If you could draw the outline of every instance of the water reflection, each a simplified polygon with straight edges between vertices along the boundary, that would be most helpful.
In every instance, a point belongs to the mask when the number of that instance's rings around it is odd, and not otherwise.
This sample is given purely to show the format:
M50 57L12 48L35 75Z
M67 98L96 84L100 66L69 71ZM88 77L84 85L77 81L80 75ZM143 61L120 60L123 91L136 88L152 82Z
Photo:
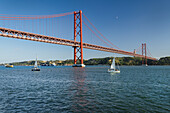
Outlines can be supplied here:
M88 92L89 90L86 78L85 69L86 68L76 68L75 66L73 73L74 71L74 82L73 80L70 90L73 92L70 94L74 94L72 96L72 108L71 108L72 110L70 111L77 112L87 112L87 107L89 106L90 102L90 100L88 100Z
M110 75L118 75L118 73L110 73Z

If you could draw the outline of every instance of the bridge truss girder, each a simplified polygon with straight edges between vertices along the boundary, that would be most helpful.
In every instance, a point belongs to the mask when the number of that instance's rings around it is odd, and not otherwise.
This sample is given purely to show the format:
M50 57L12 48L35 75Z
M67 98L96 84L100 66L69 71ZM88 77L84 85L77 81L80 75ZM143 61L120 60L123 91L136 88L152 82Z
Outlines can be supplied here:
M28 40L42 42L56 44L70 46L75 47L79 47L80 49L81 43L76 41L63 39L49 36L42 35L26 32L10 29L0 27L0 36L5 37L13 38L17 39ZM121 54L133 56L138 57L154 60L158 60L155 58L146 56L138 54L136 54L133 52L129 52L125 51L112 48L105 47L91 44L86 43L82 43L83 46L81 47L83 48L102 51L108 52Z

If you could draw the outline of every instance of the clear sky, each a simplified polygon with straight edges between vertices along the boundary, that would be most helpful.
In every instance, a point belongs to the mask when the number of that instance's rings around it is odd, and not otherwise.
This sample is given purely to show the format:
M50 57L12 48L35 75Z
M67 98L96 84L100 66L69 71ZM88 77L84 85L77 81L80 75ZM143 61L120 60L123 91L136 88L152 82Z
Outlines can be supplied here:
M0 14L5 14L28 15L44 15L57 14L75 11L82 10L83 12L98 29L102 34L106 36L109 40L121 49L128 51L132 51L137 48L143 43L147 43L147 46L154 57L158 58L166 56L170 56L170 0L1 0ZM34 60L37 54L39 60L52 60L59 59L57 60L73 59L73 48L65 46L59 45L48 44L36 42L21 40L0 37L0 63L20 61ZM103 52L92 50L84 49L84 59L99 57L103 57L112 56L112 53Z

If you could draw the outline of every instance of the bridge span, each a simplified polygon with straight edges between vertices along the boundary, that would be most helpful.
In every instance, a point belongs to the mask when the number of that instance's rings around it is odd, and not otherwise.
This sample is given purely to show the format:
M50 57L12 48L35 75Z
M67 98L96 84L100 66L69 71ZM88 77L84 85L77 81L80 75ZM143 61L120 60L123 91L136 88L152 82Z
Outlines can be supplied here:
M98 36L82 19L82 13L86 19L99 34L111 44L114 46L112 43L103 36L82 12L80 9L80 11L61 14L50 15L42 16L35 16L11 15L0 15L0 20L3 21L10 21L14 22L15 21L20 21L17 23L21 23L22 20L24 25L26 20L28 20L30 23L32 19L32 23L31 25L29 22L29 26L32 25L32 31L36 26L36 30L39 26L39 32L40 30L44 30L45 27L46 29L46 34L48 29L47 26L52 26L52 32L54 31L53 29L55 25L55 22L53 18L61 17L69 15L74 15L74 40L70 40L61 38L59 38L56 36L47 36L47 34L43 35L42 35L39 33L24 32L23 30L15 30L10 28L0 27L0 36L5 37L18 39L35 41L47 43L63 45L68 46L72 46L74 49L74 64L76 65L79 59L81 61L79 66L82 66L83 64L83 48L95 50L108 52L121 54L126 55L134 56L137 57L141 57L144 63L144 58L147 65L147 59L156 60L158 59L148 56L147 57L146 47L146 43L144 44L142 44L142 55L140 54L136 54L136 52L130 52L118 49L113 48ZM100 45L85 43L83 42L82 27L82 23L84 23L91 32L104 43L110 46L111 47L98 46ZM46 27L43 26L45 26L43 22L42 26L41 23L43 19L45 19ZM52 24L48 23L49 19L51 19L52 23L51 21ZM40 21L33 21L34 20L38 20ZM79 41L75 40L78 39ZM34 22L35 22L37 23L35 24ZM24 27L26 27L25 24Z
M80 47L80 42L59 38L48 36L42 35L26 32L10 29L0 27L0 36L11 38L27 40L42 42L56 44L75 47ZM96 45L85 43L83 43L83 48L85 48L95 50L103 51L107 52L116 53L120 54L133 56L138 57L144 58L146 57L144 55L136 54L133 52L129 52L125 51L112 48L104 47ZM149 59L153 60L157 60L156 58L148 57L148 56L145 58Z

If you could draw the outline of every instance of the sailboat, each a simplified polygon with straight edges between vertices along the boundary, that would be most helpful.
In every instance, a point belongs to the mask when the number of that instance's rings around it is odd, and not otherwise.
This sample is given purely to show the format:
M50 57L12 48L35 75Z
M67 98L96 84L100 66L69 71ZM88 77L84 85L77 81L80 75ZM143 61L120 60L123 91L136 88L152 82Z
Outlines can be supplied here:
M39 67L38 69L37 60L37 56L36 58L36 62L35 60L34 69L33 67L32 71L40 71Z
M117 69L116 68L115 63L115 59L114 57L110 68L109 70L108 68L108 72L115 73L120 73L120 68L119 70Z

